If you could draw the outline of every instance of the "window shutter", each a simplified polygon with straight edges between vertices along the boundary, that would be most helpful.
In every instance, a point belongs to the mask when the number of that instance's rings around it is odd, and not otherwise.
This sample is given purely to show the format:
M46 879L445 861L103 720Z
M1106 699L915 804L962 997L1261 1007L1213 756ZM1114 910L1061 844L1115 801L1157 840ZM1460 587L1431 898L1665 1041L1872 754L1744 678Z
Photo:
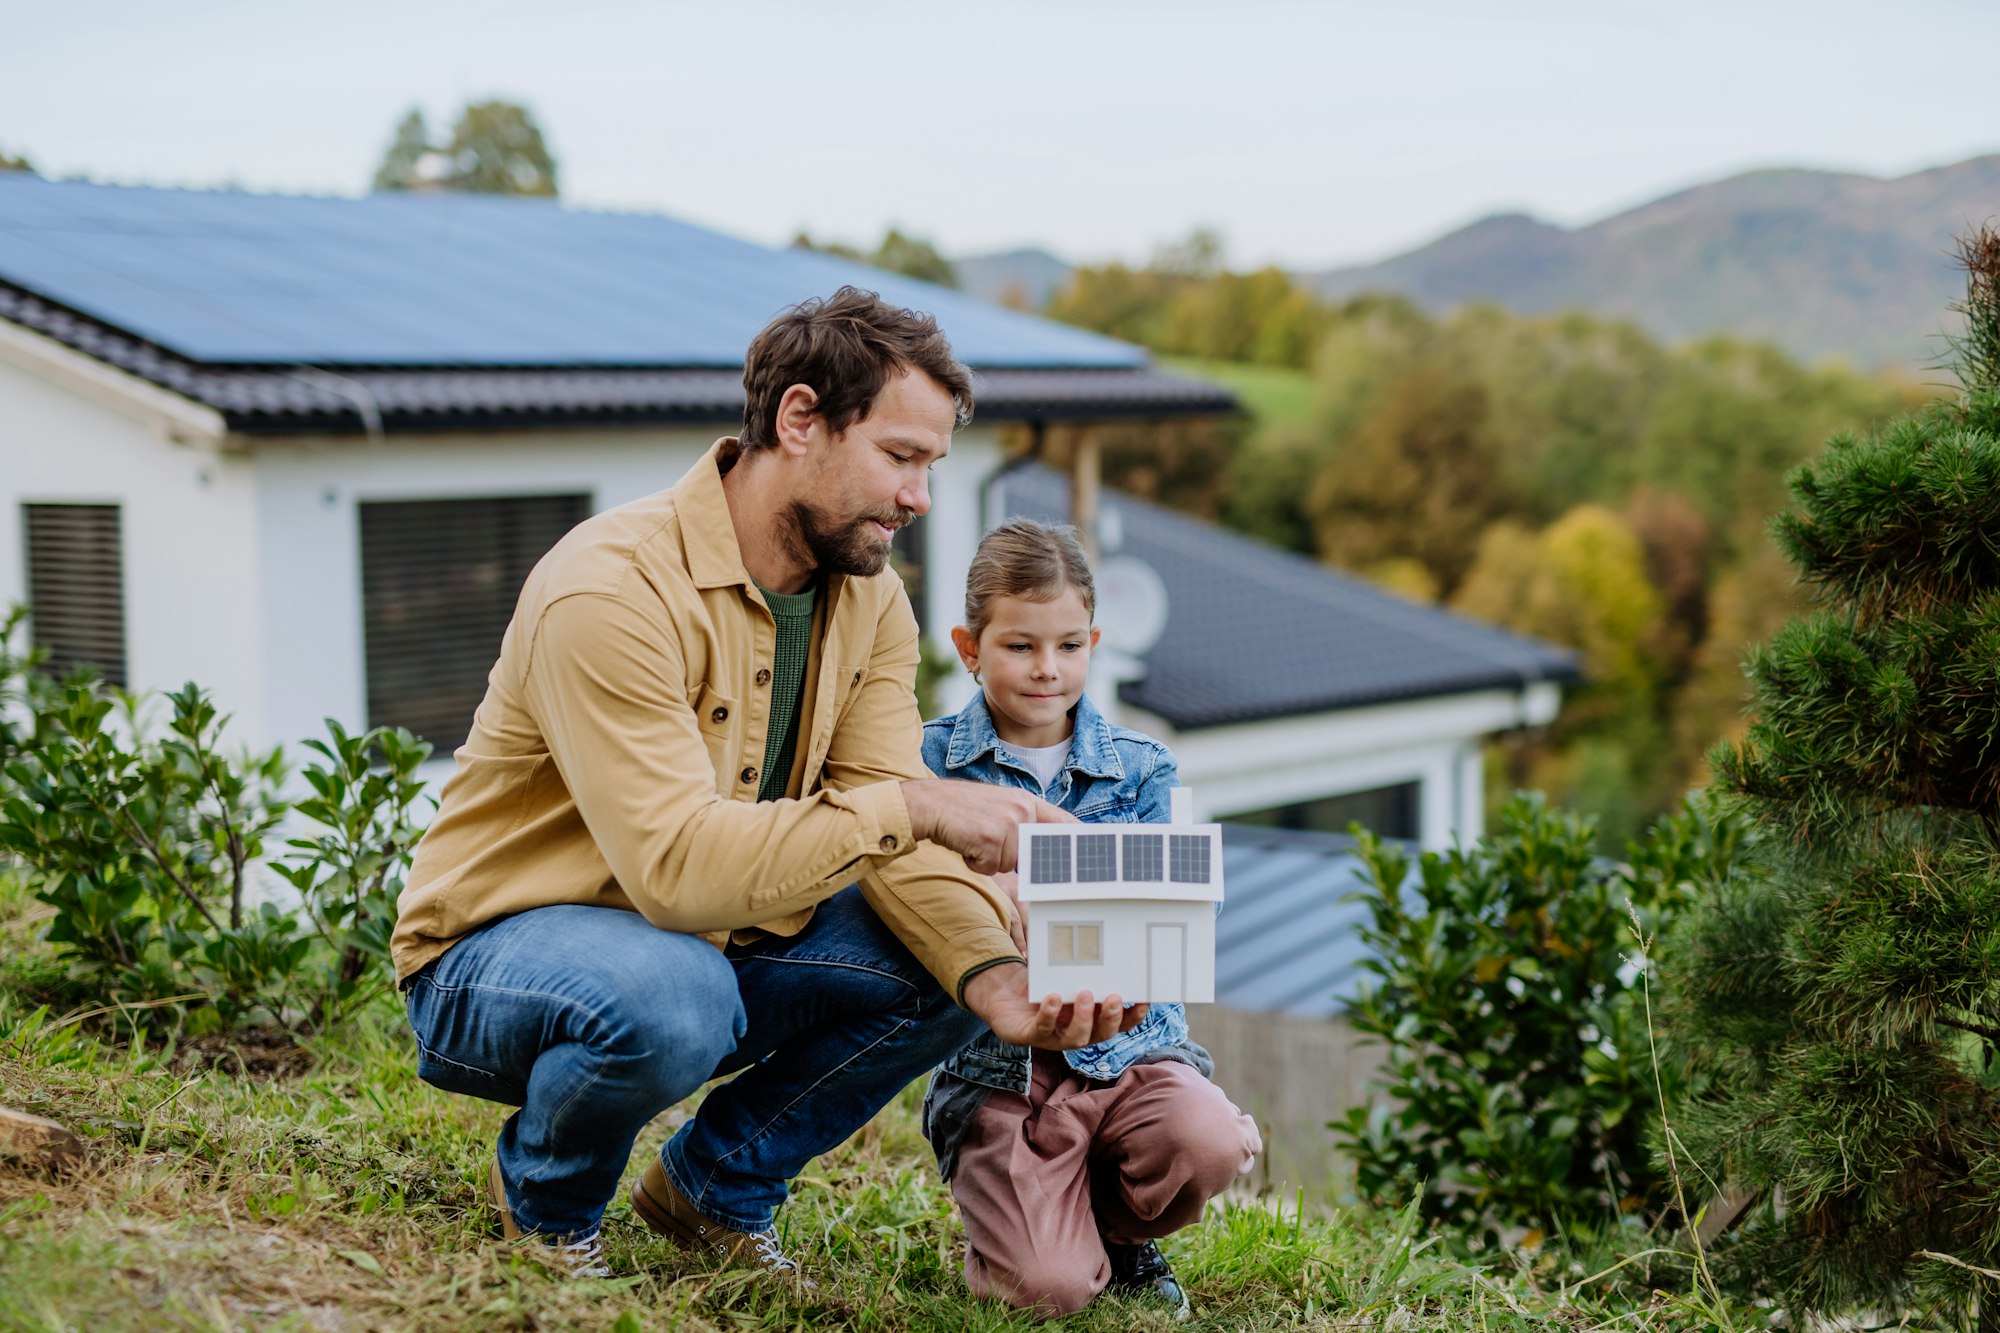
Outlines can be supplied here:
M525 578L543 554L591 511L588 494L478 499L369 502L359 505L368 719L371 726L404 726L447 754L464 742Z
M24 504L23 508L28 588L34 643L48 651L47 670L60 676L82 667L97 671L110 685L127 686L120 509L117 504Z

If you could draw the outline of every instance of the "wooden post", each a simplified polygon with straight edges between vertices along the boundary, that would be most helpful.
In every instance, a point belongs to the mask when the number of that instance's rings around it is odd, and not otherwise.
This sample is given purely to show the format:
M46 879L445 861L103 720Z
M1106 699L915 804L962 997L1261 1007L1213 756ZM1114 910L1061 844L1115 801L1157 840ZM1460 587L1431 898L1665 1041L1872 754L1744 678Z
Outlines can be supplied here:
M1089 425L1076 427L1071 453L1071 500L1070 521L1077 530L1086 555L1094 566L1099 560L1098 522L1101 475L1101 458L1097 434Z

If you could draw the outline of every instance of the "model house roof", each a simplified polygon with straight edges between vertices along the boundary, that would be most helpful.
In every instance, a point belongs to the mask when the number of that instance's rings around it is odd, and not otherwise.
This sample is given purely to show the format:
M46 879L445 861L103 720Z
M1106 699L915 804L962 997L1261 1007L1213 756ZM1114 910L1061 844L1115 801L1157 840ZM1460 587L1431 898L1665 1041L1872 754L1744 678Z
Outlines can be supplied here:
M1152 565L1169 592L1165 633L1144 658L1145 677L1121 687L1120 698L1184 730L1497 688L1520 689L1537 682L1573 683L1581 678L1576 656L1562 649L1434 607L1413 603L1312 560L1122 493L1106 492L1102 507L1121 538L1116 550ZM1006 474L1003 499L1008 513L1061 522L1068 515L1068 479L1031 463Z
M1229 887L1227 903L1217 919L1216 1002L1240 1010L1329 1018L1341 1011L1367 977L1360 965L1370 954L1358 931L1369 917L1363 904L1344 900L1361 887L1363 865L1347 836L1226 824L1223 828L1223 860Z
M1223 899L1224 870L1214 853L1221 826L1174 823L1114 826L1066 824L1021 826L1023 869L1017 891L1022 902L1067 902L1120 899L1213 902Z
M785 306L851 283L936 315L961 359L981 373L974 392L987 419L1063 419L1223 412L1235 406L1226 390L1153 370L1143 349L829 255L761 246L653 214L590 212L543 200L443 194L379 194L353 199L106 186L0 174L0 316L216 408L246 433L360 428L365 398L386 429L428 429L602 421L728 422L741 416L741 356L751 337Z

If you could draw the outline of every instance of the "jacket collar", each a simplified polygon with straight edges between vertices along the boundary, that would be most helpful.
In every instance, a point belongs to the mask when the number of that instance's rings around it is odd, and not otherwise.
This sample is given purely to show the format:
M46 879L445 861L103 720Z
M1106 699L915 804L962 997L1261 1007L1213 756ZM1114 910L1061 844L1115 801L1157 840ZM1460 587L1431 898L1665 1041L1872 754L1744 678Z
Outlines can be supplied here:
M1073 710L1073 732L1065 768L1097 778L1120 780L1126 775L1113 743L1110 725L1085 694ZM955 717L945 763L948 770L959 770L984 757L1004 749L1005 743L998 737L982 690L976 693Z
M745 568L722 482L723 476L741 457L741 446L734 436L720 438L673 487L689 574L697 587L703 590L740 585L761 604L762 598ZM830 608L845 577L827 573L822 580L823 594Z

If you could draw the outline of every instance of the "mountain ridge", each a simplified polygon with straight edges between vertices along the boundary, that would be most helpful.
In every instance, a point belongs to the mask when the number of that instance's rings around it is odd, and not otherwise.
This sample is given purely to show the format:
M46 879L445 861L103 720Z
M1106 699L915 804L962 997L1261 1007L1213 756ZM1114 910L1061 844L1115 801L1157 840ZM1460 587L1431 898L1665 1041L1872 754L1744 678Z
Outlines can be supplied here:
M1839 357L1864 366L1914 370L1933 364L1945 347L1938 335L1952 327L1946 309L1962 293L1952 243L1966 228L2000 214L2000 152L1893 177L1795 167L1764 168L1690 186L1581 227L1568 228L1520 213L1495 214L1383 261L1297 275L1312 289L1336 301L1371 291L1400 292L1433 312L1487 300L1529 316L1573 308L1634 322L1670 342L1723 334L1773 341L1807 362Z

